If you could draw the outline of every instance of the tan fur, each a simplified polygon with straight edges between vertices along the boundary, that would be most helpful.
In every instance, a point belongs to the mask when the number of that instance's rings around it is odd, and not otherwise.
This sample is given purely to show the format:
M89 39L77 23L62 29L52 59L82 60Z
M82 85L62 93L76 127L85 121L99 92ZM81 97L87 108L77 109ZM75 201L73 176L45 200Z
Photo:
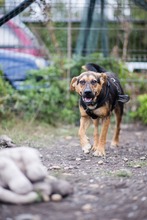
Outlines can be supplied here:
M93 110L93 113L99 117L97 119L93 119L87 115L86 111L84 110L82 106L79 106L80 113L81 115L79 133L80 141L82 148L85 153L89 153L90 149L91 149L91 145L87 136L86 135L86 131L88 128L92 120L94 127L94 135L93 133L94 139L94 143L92 149L94 152L94 156L105 156L105 148L106 140L108 129L110 122L110 111L109 106L106 102L103 106ZM71 91L76 91L80 96L82 95L85 88L85 87L86 86L76 82L84 80L89 83L89 84L91 89L95 95L94 99L96 100L102 88L103 84L105 84L107 80L107 75L104 73L96 73L91 71L87 71L82 73L78 76L73 78L71 81L70 87ZM112 141L111 146L115 147L118 146L119 141L119 137L120 127L122 117L119 108L117 109L116 107L115 111L116 119L116 126L114 134ZM98 130L99 120L102 119L102 126L101 131L99 136ZM90 84L90 82L93 80L98 80L99 78L99 83L94 84ZM89 106L89 109L93 109L93 106Z

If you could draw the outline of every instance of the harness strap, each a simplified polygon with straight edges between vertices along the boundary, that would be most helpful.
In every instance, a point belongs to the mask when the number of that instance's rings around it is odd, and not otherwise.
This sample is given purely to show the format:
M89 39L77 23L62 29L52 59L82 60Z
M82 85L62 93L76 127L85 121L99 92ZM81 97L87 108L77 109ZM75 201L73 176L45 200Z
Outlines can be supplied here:
M93 119L97 119L99 117L92 112L94 111L88 108L88 107L83 100L81 96L80 103L80 105L84 108L85 112Z

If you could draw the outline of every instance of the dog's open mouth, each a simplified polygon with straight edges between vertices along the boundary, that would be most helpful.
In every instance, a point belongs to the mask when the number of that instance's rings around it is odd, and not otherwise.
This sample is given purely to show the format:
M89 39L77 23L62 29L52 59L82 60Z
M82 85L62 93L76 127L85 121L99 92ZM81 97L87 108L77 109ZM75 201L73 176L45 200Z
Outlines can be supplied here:
M91 103L93 99L92 98L84 97L83 96L83 101L86 103Z

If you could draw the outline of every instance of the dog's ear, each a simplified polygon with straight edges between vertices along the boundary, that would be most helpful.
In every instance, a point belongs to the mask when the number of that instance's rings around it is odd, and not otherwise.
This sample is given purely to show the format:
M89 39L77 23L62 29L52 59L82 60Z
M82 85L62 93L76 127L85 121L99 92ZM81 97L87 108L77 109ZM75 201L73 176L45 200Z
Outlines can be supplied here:
M70 84L70 89L71 91L75 91L75 87L77 83L78 77L73 77Z
M102 85L107 82L107 75L104 73L102 73L100 77L100 84Z

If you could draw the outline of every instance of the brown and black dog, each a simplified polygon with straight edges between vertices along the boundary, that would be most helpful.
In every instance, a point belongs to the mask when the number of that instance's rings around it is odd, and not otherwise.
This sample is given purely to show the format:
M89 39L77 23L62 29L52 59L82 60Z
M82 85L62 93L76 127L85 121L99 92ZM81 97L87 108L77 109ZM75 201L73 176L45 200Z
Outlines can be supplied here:
M85 71L78 76L72 78L70 86L71 91L76 91L80 96L80 100L79 107L81 116L80 123L79 134L80 138L80 142L84 153L89 153L90 149L91 149L91 145L87 136L86 135L86 131L90 124L92 119L94 126L94 142L92 150L94 150L94 156L105 156L105 148L106 138L110 121L111 112L114 110L116 117L116 126L113 138L111 144L112 147L117 147L119 143L120 124L121 124L123 112L123 106L125 102L129 101L129 96L124 94L123 90L117 77L112 73L108 72L102 67L96 64L90 63L82 67ZM100 135L98 135L98 129L99 119L102 119L102 127Z

